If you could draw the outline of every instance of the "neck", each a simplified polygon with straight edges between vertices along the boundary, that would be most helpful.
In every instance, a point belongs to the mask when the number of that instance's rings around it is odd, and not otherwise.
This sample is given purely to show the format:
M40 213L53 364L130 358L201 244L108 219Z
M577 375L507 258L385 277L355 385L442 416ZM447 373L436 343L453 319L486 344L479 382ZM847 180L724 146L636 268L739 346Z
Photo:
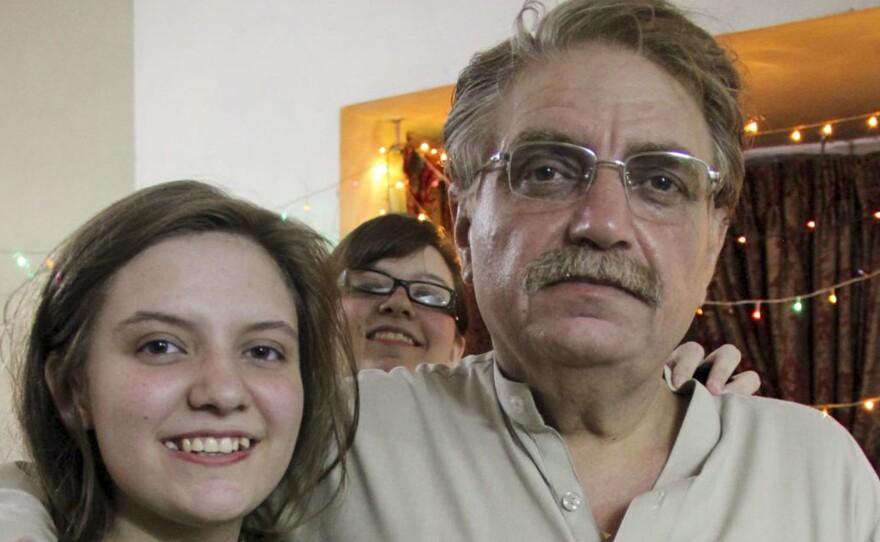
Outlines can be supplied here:
M167 518L160 518L156 515L130 514L123 509L118 510L110 529L104 538L102 542L212 542L238 542L242 520L239 519L221 524L208 526L192 526L179 523Z
M542 356L534 359L550 359L543 365L523 364L509 368L502 357L498 359L499 366L509 377L527 384L546 423L556 429L564 440L575 471L580 480L598 528L603 532L612 533L618 528L632 499L653 487L668 459L686 412L687 400L672 394L661 377L662 360L618 360L602 363L560 363L559 357Z
M546 423L558 431L563 438L597 446L648 440L655 448L658 442L668 442L670 449L681 421L686 405L668 389L661 376L663 363L652 360L633 360L591 364L581 363L568 365L560 364L556 358L552 366L530 365L524 370L524 364L509 364L505 358L496 355L501 370L511 378L527 384L531 389L537 405Z

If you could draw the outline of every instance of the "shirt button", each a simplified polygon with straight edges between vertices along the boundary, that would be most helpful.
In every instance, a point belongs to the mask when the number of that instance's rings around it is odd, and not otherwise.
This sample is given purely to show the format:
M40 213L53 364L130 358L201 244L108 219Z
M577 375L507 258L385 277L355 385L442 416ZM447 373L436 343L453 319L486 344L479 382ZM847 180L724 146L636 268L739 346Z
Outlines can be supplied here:
M582 502L580 496L572 492L568 492L563 496L562 501L562 505L564 509L571 512L577 510L581 506Z

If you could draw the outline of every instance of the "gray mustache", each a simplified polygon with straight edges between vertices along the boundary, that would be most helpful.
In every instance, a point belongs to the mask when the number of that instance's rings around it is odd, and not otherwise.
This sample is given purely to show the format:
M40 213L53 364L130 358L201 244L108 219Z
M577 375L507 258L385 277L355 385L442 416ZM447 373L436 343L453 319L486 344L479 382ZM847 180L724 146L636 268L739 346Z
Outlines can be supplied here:
M576 246L569 246L544 253L529 264L524 283L527 292L532 293L546 286L572 279L580 278L610 284L626 291L651 306L658 306L660 302L660 278L652 268L639 263L619 252L600 252Z

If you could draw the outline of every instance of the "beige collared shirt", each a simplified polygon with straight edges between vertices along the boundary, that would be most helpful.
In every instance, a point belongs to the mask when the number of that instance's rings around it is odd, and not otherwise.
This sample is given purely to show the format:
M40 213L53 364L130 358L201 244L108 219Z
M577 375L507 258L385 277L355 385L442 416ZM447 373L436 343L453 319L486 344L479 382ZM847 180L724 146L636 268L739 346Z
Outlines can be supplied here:
M544 423L527 386L505 379L489 354L465 359L459 367L421 366L413 376L405 371L362 371L362 421L351 458L351 478L345 499L318 522L297 533L291 540L388 542L393 541L560 541L603 542L559 433ZM679 391L692 396L677 442L654 488L632 501L614 542L674 541L815 542L880 541L880 482L858 446L841 425L810 408L777 400L735 396L712 397L702 386L690 383Z

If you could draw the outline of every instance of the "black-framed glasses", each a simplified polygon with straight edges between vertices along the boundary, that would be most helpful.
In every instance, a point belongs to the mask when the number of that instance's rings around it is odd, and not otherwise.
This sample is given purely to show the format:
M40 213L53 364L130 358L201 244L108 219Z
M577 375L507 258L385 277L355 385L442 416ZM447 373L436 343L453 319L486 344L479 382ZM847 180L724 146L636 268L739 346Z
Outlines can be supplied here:
M358 292L380 296L390 296L398 286L403 286L409 299L414 303L447 312L457 318L454 311L457 299L457 295L454 290L442 285L432 282L417 280L403 280L383 272L371 269L347 269L341 274L340 281L343 286Z
M636 153L621 160L600 160L592 149L568 143L543 141L521 143L507 152L499 152L490 157L482 169L505 165L510 191L523 198L564 203L576 200L588 192L599 167L612 167L620 171L630 209L638 217L649 220L665 222L679 220L691 207L713 194L721 175L705 162L682 152L670 151L653 151Z

